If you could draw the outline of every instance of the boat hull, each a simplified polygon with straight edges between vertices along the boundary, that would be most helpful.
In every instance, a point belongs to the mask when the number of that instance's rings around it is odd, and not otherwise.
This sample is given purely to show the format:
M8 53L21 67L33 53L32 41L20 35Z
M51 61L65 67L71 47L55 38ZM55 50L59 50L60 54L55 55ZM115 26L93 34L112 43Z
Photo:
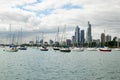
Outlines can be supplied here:
M110 50L99 49L100 51L107 52L111 52L113 50L109 49Z
M71 50L59 50L62 52L71 52Z
M83 52L85 50L82 48L73 48L72 51L79 52Z
M19 50L16 48L8 48L3 51L10 52L17 52Z
M87 48L87 51L97 51L97 48Z
M62 48L64 49L60 49L60 52L71 52L71 50L67 48Z
M19 50L26 50L28 49L24 47L20 47L22 48L19 48Z
M48 51L48 49L39 49L42 51Z
M60 49L56 47L57 48L53 48L53 50L60 50Z
M43 46L39 49L42 51L48 51L48 48L44 46Z
M112 49L115 51L120 51L120 48L114 48L116 49Z

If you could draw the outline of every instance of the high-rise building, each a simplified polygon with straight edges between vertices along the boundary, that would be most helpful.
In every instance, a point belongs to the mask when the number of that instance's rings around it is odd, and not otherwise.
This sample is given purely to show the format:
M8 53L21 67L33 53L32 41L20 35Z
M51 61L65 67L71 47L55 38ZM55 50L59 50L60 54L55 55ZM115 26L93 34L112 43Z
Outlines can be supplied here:
M72 36L72 44L74 44L76 40L75 41L75 36Z
M100 43L100 39L97 39L92 41L95 42L97 44L98 44Z
M80 29L78 25L75 29L75 41L76 39L75 43L79 43L80 41Z
M71 44L71 40L69 39L67 39L66 42L69 47Z
M105 34L103 32L101 35L101 43L104 43L105 41Z
M105 36L105 42L111 41L111 37L112 36L109 35Z
M84 44L85 40L84 34L84 30L81 30L81 43Z
M92 42L92 38L91 29L91 25L89 21L88 20L88 25L86 37L86 41L87 43Z

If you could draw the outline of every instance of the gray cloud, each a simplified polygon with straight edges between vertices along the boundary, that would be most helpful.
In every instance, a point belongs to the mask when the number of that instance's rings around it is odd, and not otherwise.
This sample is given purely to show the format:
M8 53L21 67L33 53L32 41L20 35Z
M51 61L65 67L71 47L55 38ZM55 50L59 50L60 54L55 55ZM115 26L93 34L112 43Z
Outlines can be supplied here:
M10 22L12 25L12 29L13 31L17 30L17 31L21 29L21 26L25 32L26 31L27 31L24 36L27 37L27 36L32 39L36 35L40 32L45 32L50 33L52 34L56 32L58 26L60 27L61 31L62 32L65 25L67 26L67 32L71 33L69 37L73 35L74 33L74 28L78 25L79 25L81 29L85 29L85 32L87 27L87 22L90 21L92 25L92 30L93 38L100 38L100 34L106 30L106 34L109 34L113 36L119 36L120 38L120 31L119 33L120 27L120 10L119 12L120 6L120 0L91 0L93 1L87 0L68 0L57 2L57 0L51 0L53 1L45 0L44 2L44 0L40 3L37 3L33 5L25 5L23 4L27 4L36 2L36 0L30 0L30 2L29 2L25 0L17 1L18 0L14 0L10 2L12 4L10 5L9 6L7 1L4 1L0 2L0 31L7 31L9 30L9 26ZM65 5L67 4L69 3L72 5L77 5L83 7L81 8L73 9L73 8L68 10L61 8ZM42 13L40 16L36 15L39 10L45 10L48 9L54 9L51 14L46 15ZM19 5L24 5L23 7L24 8L28 10L24 10L21 8L15 7ZM1 37L6 36L1 33ZM31 35L32 37L30 37ZM31 11L32 10L34 11Z

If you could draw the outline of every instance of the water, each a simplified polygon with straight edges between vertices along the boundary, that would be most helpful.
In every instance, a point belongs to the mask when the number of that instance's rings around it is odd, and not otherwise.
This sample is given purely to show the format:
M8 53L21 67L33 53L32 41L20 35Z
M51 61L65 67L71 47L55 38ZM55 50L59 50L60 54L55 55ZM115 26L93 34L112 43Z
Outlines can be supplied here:
M109 53L106 53L97 51L90 51L78 52L64 53L57 51L56 52L52 50L51 50L47 52L43 52L38 49L27 48L29 49L25 51L11 52L4 52L3 49L0 49L0 80L120 80L120 52L118 51L113 51Z

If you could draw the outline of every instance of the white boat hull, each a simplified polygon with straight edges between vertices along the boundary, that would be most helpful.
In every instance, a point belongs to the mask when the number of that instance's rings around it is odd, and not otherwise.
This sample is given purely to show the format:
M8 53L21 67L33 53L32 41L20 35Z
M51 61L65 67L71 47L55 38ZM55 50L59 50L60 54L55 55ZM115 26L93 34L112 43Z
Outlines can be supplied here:
M87 48L87 51L97 51L97 48Z
M16 48L7 48L5 49L4 50L4 51L11 52L17 52L19 50Z
M79 52L83 52L84 50L84 48L73 48L72 51Z
M68 48L61 48L60 51L63 52L70 52L72 51Z
M49 50L45 47L41 47L40 50L43 51L47 51Z
M120 48L114 48L116 49L111 49L115 51L120 51Z

